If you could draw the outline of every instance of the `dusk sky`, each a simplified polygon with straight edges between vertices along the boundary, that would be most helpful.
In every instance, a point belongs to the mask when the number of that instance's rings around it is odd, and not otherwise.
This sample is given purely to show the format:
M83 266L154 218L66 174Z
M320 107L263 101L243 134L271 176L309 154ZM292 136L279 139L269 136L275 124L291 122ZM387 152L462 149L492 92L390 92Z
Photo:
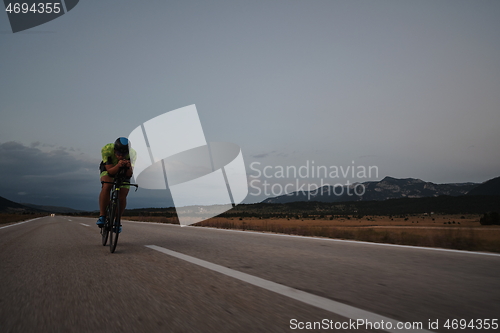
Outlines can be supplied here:
M500 1L471 0L465 1L306 0L130 1L117 2L82 0L68 13L52 21L25 31L12 33L6 12L0 13L0 171L2 175L0 195L12 201L93 210L98 209L100 148L120 136L128 136L133 129L153 117L192 104L196 105L207 141L233 142L241 147L250 183L265 166L273 172L282 167L312 165L330 167L376 166L378 171L370 177L351 176L323 180L331 184L382 179L386 176L420 179L436 183L482 182L500 175ZM129 195L129 208L172 206L164 191L140 189ZM296 183L296 177L271 177L267 182L279 184ZM317 183L319 179L310 176L299 179L300 184ZM249 194L245 202L258 202L266 197Z

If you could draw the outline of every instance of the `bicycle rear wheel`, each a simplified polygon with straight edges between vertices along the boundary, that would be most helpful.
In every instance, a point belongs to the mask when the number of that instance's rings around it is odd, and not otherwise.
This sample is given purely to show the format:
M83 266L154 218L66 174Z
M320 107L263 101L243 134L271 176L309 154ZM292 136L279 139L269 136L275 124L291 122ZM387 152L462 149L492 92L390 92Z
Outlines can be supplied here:
M117 244L118 240L120 223L119 202L117 192L116 194L116 198L113 202L112 206L113 210L113 215L111 220L110 218L110 228L109 232L110 236L110 252L114 254Z
M109 231L106 224L105 226L102 227L100 232L101 234L102 240L102 244L104 247L107 243L109 232Z
M106 212L106 218L105 225L101 228L102 244L104 246L108 245L107 244L111 224L110 220L111 222L112 214L111 205L112 204L108 205Z

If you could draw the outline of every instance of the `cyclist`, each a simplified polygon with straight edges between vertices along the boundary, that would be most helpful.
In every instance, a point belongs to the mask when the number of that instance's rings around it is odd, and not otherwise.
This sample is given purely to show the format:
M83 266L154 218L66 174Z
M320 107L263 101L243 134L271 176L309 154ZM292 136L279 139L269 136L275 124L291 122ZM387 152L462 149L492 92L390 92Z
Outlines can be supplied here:
M114 143L110 143L101 148L102 160L100 164L100 176L101 182L113 182L115 175L123 168L127 177L125 181L129 183L133 173L132 167L136 157L136 154L134 150L130 148L130 143L128 139L124 137L119 137ZM103 227L105 223L106 209L110 201L110 192L112 188L112 184L108 183L103 183L99 197L100 216L96 223L99 227ZM120 214L123 214L126 206L126 200L130 186L124 185L121 189L119 193L120 206L121 210ZM121 232L121 226L118 232Z

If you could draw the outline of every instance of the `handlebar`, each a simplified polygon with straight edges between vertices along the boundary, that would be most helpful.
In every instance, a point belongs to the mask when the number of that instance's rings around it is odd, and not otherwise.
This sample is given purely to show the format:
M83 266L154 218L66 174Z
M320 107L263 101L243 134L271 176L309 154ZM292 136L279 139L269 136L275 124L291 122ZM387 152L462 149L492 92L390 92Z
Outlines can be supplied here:
M101 181L101 184L107 183L110 184L124 186L132 186L136 187L136 192L138 189L138 184L127 183L123 183L124 176L125 170L128 168L120 168L120 170L115 176L115 181L111 182Z
M111 182L101 181L101 184L107 183L110 184L124 186L132 186L136 187L136 189L135 191L139 190L138 189L139 184L138 186L138 184L126 183L124 183L120 184L119 182L115 181L116 182Z

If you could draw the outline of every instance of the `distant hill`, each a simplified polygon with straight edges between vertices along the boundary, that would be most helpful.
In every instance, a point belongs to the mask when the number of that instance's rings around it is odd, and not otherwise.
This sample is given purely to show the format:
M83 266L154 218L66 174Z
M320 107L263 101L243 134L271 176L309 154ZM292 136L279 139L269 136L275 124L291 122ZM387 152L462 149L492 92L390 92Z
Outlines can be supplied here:
M481 184L476 187L467 193L467 195L500 195L500 177L496 177Z
M288 195L284 195L264 200L263 203L286 203L300 201L337 202L358 201L382 201L390 199L407 198L419 198L445 196L458 196L466 194L478 186L478 184L472 183L442 184L437 184L413 178L399 179L391 177L386 177L380 181L375 181L365 182L358 185L355 184L349 186L337 187L326 186L316 191L306 192L308 191L295 192ZM357 193L363 195L353 195L357 186ZM361 187L359 185L363 185L364 189Z
M408 198L390 199L382 201L357 201L332 203L326 202L294 202L282 204L259 203L255 204L241 204L230 210L223 213L218 216L231 218L238 217L260 217L264 218L279 217L311 216L332 215L398 215L431 213L431 212L443 214L481 214L491 211L500 211L500 196L471 196L463 195L461 196L447 196L416 198Z
M59 213L64 214L81 212L80 210L76 210L71 208L64 207L52 206L37 205L26 203L20 203L14 202L3 197L0 197L0 213L39 213L37 212L44 213Z
M441 214L481 214L492 211L500 212L500 196L441 196L435 197L390 199L382 201L362 201L340 202L335 203L311 201L294 202L282 204L263 203L241 204L217 216L228 218L249 217L274 218L318 217L331 215L342 216L383 215L399 215L432 213ZM176 217L176 212L174 207L168 208L148 208L128 210L124 211L126 216L163 217Z
M36 208L32 207L29 207L25 205L14 202L2 197L0 197L0 213L17 213L38 212L46 212L41 209Z
M71 209L73 208L54 206L38 205L26 203L20 203L23 205L28 207L45 211L53 213L67 214L70 213L77 213L82 212L81 210Z

